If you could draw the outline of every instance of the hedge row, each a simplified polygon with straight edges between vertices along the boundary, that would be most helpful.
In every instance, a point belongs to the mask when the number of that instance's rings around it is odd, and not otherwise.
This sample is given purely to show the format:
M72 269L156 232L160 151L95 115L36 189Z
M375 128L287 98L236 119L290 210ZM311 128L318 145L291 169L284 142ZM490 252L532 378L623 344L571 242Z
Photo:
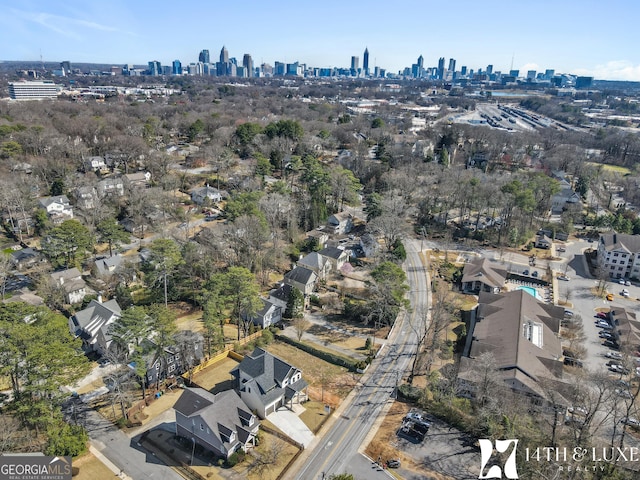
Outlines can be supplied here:
M321 359L336 365L345 367L353 371L355 371L359 362L357 362L335 354L318 349L308 344L296 340L286 336L277 334L275 339L285 342Z

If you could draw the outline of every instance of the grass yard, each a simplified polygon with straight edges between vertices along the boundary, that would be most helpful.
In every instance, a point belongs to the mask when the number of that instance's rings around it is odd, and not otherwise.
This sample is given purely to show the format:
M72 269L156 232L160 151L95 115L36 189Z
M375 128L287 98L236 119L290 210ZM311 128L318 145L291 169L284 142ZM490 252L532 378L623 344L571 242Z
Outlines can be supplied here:
M298 448L264 431L260 431L260 445L255 449L255 453L261 453L273 448L280 450L275 464L270 465L261 472L251 467L252 459L250 454L245 461L232 469L243 476L240 478L245 478L249 480L275 480L279 478L283 470L298 452Z
M178 316L176 324L178 330L189 330L199 332L203 330L204 328L202 321L202 311L197 311L195 312L186 314Z
M199 385L203 388L217 393L220 391L228 389L232 387L231 382L232 377L229 372L238 365L238 362L230 357L228 357L197 373L193 377L193 382Z
M329 414L325 413L323 402L315 401L309 401L304 403L305 410L299 417L312 432L317 433L322 424L327 420Z
M74 477L75 480L94 480L105 479L114 477L114 473L92 454L88 453L76 459L72 459L72 466L80 468L77 476Z
M351 373L345 368L329 363L288 344L277 341L265 347L269 352L279 357L298 368L302 371L303 377L310 385L320 388L324 380L326 390L337 395L341 398L345 398L355 385L360 376Z
M602 167L604 171L616 173L623 175L627 175L631 173L630 169L620 166L607 164L603 164L592 162L585 162L587 165L592 166L597 168Z

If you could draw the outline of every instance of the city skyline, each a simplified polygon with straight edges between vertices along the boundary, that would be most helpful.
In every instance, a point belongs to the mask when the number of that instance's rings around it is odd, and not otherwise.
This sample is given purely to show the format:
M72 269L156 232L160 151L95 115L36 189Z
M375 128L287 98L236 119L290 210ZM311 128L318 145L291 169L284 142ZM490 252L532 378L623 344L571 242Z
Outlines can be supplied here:
M388 3L377 1L342 3L331 0L318 4L288 0L218 5L202 2L177 8L167 2L142 0L133 4L120 0L109 3L109 8L98 2L32 0L4 9L0 22L5 38L16 38L0 44L0 60L34 60L100 63L118 65L129 63L144 65L155 59L168 66L177 58L184 66L197 61L201 51L219 52L223 46L241 63L245 54L251 55L254 65L298 62L317 67L350 67L352 57L359 57L359 65L364 66L364 49L369 49L368 66L371 71L377 66L394 74L414 64L419 56L424 57L424 67L437 66L439 57L455 58L457 68L484 69L491 64L495 71L553 69L557 72L591 76L597 79L640 81L640 54L635 49L632 37L640 7L628 0L614 0L605 11L596 1L555 3L545 0L536 3L534 7L492 0L479 5L466 0L447 6L440 2L404 1L390 9Z

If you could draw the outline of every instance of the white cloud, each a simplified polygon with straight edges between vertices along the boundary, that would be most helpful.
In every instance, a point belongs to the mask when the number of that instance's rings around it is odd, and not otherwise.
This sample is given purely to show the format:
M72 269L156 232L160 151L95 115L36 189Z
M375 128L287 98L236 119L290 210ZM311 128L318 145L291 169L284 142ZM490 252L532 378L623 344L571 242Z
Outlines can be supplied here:
M572 73L579 75L595 77L595 79L608 80L640 81L640 65L635 65L631 62L626 60L617 60L615 61L610 61L603 65L597 65L593 68L589 69L575 69Z
M58 34L78 40L82 38L80 34L82 30L95 30L105 32L117 32L117 28L78 18L67 17L43 12L33 12L23 11L15 9L11 9L11 13L16 17L22 19L23 21L36 23Z

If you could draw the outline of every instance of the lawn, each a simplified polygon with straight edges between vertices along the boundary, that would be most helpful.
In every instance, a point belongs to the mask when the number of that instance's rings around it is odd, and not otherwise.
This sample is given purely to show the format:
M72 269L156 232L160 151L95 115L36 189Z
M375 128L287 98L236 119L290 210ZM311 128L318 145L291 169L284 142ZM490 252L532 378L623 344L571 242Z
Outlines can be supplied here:
M585 162L587 165L592 166L597 168L602 167L606 171L616 173L623 175L627 175L631 173L630 169L620 166L607 164L603 164L592 162Z
M320 359L293 346L280 342L275 342L266 347L269 352L279 357L298 368L302 371L303 377L311 386L321 388L324 379L324 388L329 392L336 394L341 398L345 398L355 385L360 375L351 374L345 367L337 366Z
M75 480L94 480L112 478L114 477L114 473L92 454L88 453L76 459L72 459L72 466L80 468L77 476L73 476Z
M205 389L217 393L220 391L232 388L231 381L232 378L229 372L238 365L238 362L230 357L228 357L216 363L197 373L193 377L193 382Z
M317 433L322 424L328 419L328 415L325 411L325 406L323 402L315 401L304 402L305 411L298 416L312 432Z

